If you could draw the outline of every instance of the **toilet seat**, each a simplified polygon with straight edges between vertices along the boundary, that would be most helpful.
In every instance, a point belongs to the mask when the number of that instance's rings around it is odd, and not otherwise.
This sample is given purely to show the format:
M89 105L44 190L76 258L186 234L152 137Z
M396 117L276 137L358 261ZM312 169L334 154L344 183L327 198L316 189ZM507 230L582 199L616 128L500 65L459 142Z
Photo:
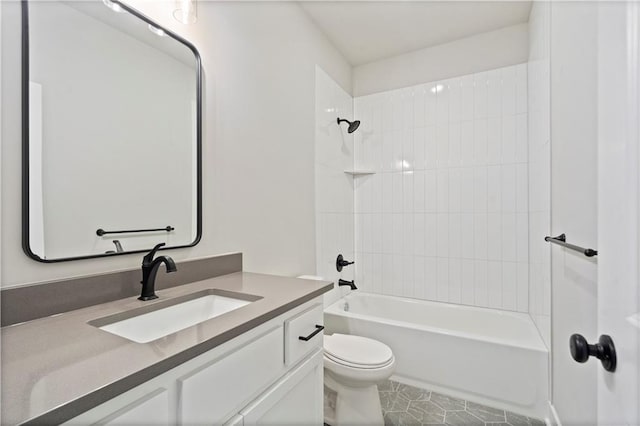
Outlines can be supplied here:
M325 357L338 364L348 367L359 369L379 369L387 366L394 361L393 353L387 345L378 341L360 336L337 334L325 336L324 341L324 347Z

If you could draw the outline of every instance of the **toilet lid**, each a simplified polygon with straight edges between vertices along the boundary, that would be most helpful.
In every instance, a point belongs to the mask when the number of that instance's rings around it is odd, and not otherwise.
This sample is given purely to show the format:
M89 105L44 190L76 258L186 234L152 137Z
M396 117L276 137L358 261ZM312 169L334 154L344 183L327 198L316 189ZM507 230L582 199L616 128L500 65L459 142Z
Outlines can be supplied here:
M346 335L335 333L336 334L324 337L324 347L325 355L336 362L349 366L365 368L373 368L385 366L392 360L393 354L390 348L386 345L378 341L360 336Z

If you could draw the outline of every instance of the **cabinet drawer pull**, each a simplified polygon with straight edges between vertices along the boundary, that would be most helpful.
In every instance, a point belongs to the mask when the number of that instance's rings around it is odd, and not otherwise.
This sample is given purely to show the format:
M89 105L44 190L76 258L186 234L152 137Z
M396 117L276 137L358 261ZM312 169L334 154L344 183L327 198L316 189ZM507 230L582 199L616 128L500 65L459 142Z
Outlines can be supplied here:
M316 325L316 330L312 332L312 333L305 337L306 336L299 336L299 340L305 341L309 341L311 339L316 335L321 332L324 328L324 326L320 325Z

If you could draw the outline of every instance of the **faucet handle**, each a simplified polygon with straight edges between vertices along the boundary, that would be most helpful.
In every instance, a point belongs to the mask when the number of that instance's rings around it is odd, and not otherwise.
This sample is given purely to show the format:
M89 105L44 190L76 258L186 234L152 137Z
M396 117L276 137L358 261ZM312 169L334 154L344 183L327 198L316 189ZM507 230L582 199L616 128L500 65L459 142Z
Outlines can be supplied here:
M166 245L166 243L162 242L163 243L158 243L148 254L143 257L143 265L146 263L151 263L157 251L162 247Z

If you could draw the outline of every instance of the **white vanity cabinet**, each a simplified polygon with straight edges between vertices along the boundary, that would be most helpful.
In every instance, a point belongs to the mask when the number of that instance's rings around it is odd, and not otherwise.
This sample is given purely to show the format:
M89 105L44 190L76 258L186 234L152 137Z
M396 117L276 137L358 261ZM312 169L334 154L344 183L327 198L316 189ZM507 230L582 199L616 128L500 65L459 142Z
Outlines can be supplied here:
M67 424L128 424L209 424L213 425L302 424L323 424L323 382L322 331L323 315L322 302L318 298L295 308L244 333L239 336L164 373L70 420ZM301 341L300 336L309 339Z
M280 381L263 394L256 400L240 412L244 426L263 425L310 425L323 423L323 386L317 386L323 383L323 350L319 350L290 372Z

